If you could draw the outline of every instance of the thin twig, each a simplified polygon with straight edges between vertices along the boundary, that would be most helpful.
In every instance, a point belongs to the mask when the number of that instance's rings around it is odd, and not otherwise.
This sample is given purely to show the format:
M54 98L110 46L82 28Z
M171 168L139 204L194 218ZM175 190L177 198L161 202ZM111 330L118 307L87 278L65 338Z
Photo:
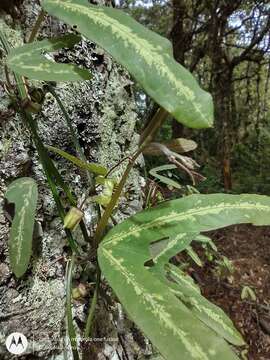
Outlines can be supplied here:
M46 13L44 10L41 10L39 14L35 24L29 37L28 42L29 43L33 42L35 39L39 31L41 25L44 19L45 19Z
M153 139L157 131L161 125L167 117L168 113L163 109L159 109L154 116L142 137L139 148L130 160L122 177L117 187L99 222L96 231L94 239L94 252L96 252L99 244L102 239L110 218L117 203L121 195L123 189L125 185L130 172L134 165L137 159L141 154L145 148Z
M67 273L66 288L66 292L67 296L66 303L67 321L68 331L70 341L74 360L79 360L79 355L77 347L77 340L76 333L73 322L72 309L72 275L75 262L75 258L74 253L71 258L71 259L67 265Z
M74 146L77 152L80 156L82 160L87 161L87 160L83 151L80 145L76 134L73 127L72 122L60 98L56 92L53 86L51 86L48 82L46 86L46 87L53 96L58 104L63 114L70 131L70 132Z
M105 178L109 178L108 177L112 172L114 172L115 169L121 165L124 161L129 160L130 160L131 157L129 156L131 155L127 156L122 159L115 165L110 169L109 170L105 177Z
M57 207L58 212L63 223L64 221L65 211L58 193L57 188L53 180L53 176L52 170L56 170L52 162L47 153L45 148L38 135L36 130L36 126L30 114L27 113L22 110L20 110L21 117L26 125L30 131L32 136L40 158L43 169L50 187L52 192L53 197ZM73 251L78 252L78 248L70 230L66 228L65 230L69 244ZM62 177L60 182L63 182Z
M94 315L98 297L100 282L101 276L101 272L99 267L98 266L97 272L97 276L95 289L88 314L86 325L85 329L84 334L85 339L87 339L90 335L93 324Z
M117 203L120 197L127 180L130 172L134 165L137 159L141 154L147 145L151 142L155 135L159 127L163 122L167 116L167 111L160 109L154 117L156 121L149 121L152 125L151 130L149 127L142 140L139 148L130 160L122 177L111 199L98 223L94 239L93 248L92 252L94 257L96 257L98 246L101 241L103 237L110 218ZM85 335L89 335L91 329L95 307L96 307L100 278L100 269L98 266L97 273L97 283L94 296L91 305L89 312L85 331Z
M140 138L140 146L147 143L148 144L152 141L156 134L159 129L162 125L166 119L168 115L168 112L162 108L159 108L153 117L150 121L148 125L143 132Z

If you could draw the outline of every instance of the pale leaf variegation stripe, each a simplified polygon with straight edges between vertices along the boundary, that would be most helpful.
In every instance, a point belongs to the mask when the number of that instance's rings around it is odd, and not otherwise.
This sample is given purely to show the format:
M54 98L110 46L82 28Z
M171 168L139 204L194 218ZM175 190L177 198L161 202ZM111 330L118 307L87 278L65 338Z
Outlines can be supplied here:
M179 269L174 266L170 264L169 267L169 273L177 280L177 284L171 283L168 280L167 283L173 293L174 293L190 308L192 308L194 314L207 324L210 320L215 325L215 329L217 332L220 328L220 331L224 330L224 333L230 335L228 338L229 341L231 336L232 339L238 335L230 319L226 317L223 311L219 308L210 302L201 295L197 288L187 276L180 273Z
M148 288L137 282L136 275L132 273L124 266L122 261L113 256L112 252L108 251L104 249L103 252L104 256L108 259L112 267L113 265L119 273L119 275L124 276L128 285L131 286L136 294L147 309L151 313L153 317L157 318L160 328L166 328L170 330L174 335L178 337L180 342L182 343L186 350L190 355L190 359L203 360L209 360L208 356L200 346L198 343L189 339L189 334L185 332L179 327L175 324L171 315L167 312L166 307L166 303L163 298L161 294L156 294L149 292Z
M31 254L32 248L32 239L34 224L34 220L37 202L37 186L34 180L30 178L21 178L11 183L7 190L5 196L8 202L15 204L15 213L11 228L9 242L9 253L11 266L13 271L17 277L21 277L27 269Z
M129 71L146 91L151 96L164 108L175 116L177 120L191 127L208 127L213 125L213 106L211 96L201 89L196 81L190 73L174 60L172 53L171 46L167 40L145 28L130 17L119 10L91 5L85 0L43 0L43 6L46 11L72 25L76 23L78 31L104 48L121 64Z
M181 244L182 240L185 240L186 238L186 234L180 234L170 239L169 240L166 247L163 248L157 255L152 258L153 262L156 263L159 259L159 258L164 256L165 255L177 245Z
M135 237L139 237L141 232L147 230L157 228L161 228L165 226L169 226L170 223L181 222L190 222L194 223L194 231L192 228L192 232L197 230L196 222L198 217L212 216L221 214L223 212L237 210L243 212L243 217L247 217L241 222L250 222L249 215L249 211L265 212L270 213L270 209L267 205L245 202L240 203L226 204L222 203L211 206L207 205L201 207L197 205L193 208L188 210L183 213L178 213L174 210L169 212L165 215L154 219L144 224L132 226L129 230L122 233L118 233L111 237L106 239L106 244L110 244L110 246L115 246L120 242L127 238ZM246 214L244 214L246 210Z
M57 63L51 59L49 60L44 56L43 52L53 52L64 47L72 47L81 40L81 37L73 34L69 34L60 38L47 39L29 44L25 44L24 46L18 48L12 49L7 59L7 63L11 69L19 74L29 78L39 80L70 81L89 80L91 77L88 70L82 69L73 64L67 64Z
M183 250L183 245L189 246L189 239L195 239L202 232L238 223L252 223L258 225L270 225L270 197L255 195L235 195L214 194L210 195L194 195L164 203L160 206L137 214L113 228L106 236L98 250L99 263L104 274L131 317L138 324L164 357L169 360L178 360L181 353L181 360L188 360L193 358L215 360L234 360L238 358L222 338L226 339L235 345L244 345L241 336L234 327L231 321L221 310L203 298L195 285L174 267L170 264L166 263L175 252ZM153 250L152 263L149 263L150 253L150 248L154 243L156 247ZM193 343L193 349L189 346ZM179 349L177 353L174 348Z
M139 56L151 66L155 67L157 69L159 76L161 76L169 79L173 87L178 95L184 95L187 100L194 101L195 97L194 93L191 89L184 85L180 78L176 78L174 74L169 69L164 61L165 55L167 58L167 54L163 55L162 48L154 45L140 37L129 27L117 21L113 18L108 16L97 7L85 7L87 6L69 2L65 2L57 0L53 0L55 4L59 4L62 8L74 13L82 14L102 28L108 28L116 38L122 40L124 47L128 48L129 46L133 47ZM197 108L198 113L202 112Z
M196 293L200 294L200 291L197 285L195 285L194 280L187 275L181 274L180 276L180 270L178 269L177 273L171 265L169 268L170 273L173 274L176 279L184 285L185 285L185 287Z

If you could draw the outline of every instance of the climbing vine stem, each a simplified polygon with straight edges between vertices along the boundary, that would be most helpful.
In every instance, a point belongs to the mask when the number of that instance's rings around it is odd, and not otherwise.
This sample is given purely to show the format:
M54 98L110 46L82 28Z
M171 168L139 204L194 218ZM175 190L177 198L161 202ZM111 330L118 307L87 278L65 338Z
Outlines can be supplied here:
M36 21L34 26L29 37L28 42L30 43L34 41L38 33L42 23L45 18L46 14L47 13L43 10L41 10Z
M167 117L168 113L164 109L159 109L150 122L146 129L146 133L142 135L143 140L142 140L138 149L132 157L131 157L122 177L111 199L99 221L95 234L93 254L96 256L97 248L103 237L110 218L111 218L114 209L117 204L127 180L131 170L135 164L138 158L147 146L153 139L158 130L163 123ZM101 273L98 265L97 272L97 278L95 290L90 307L88 314L85 331L85 338L89 337L91 331L94 315L94 313L97 301L100 283L100 279Z
M145 130L145 133L142 134L139 149L135 153L130 159L125 171L112 197L110 202L107 206L97 226L94 242L94 247L96 251L99 244L103 237L110 218L118 201L120 197L131 170L133 167L137 159L150 142L152 141L158 130L165 120L168 114L165 110L160 108L154 116Z
M73 254L67 265L66 294L67 298L66 301L67 323L69 337L72 349L73 356L73 360L79 360L79 356L77 348L77 338L76 333L73 322L72 307L72 276L75 262L75 258L74 254Z

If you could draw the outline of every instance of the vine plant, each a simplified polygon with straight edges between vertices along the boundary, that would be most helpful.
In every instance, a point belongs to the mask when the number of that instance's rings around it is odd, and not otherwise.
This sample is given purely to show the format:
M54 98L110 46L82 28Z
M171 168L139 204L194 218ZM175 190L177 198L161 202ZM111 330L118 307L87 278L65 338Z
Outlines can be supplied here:
M103 206L91 247L91 257L98 260L96 287L86 323L84 337L90 336L101 275L105 277L130 316L152 342L164 358L170 360L207 360L211 359L230 360L239 359L228 343L238 346L244 345L243 339L223 311L205 299L191 278L169 262L170 258L179 252L189 248L192 241L211 241L200 233L237 223L252 223L258 225L270 225L270 197L255 195L197 194L166 202L156 207L145 210L120 223L108 232L108 226L130 172L140 154L155 146L166 155L173 157L174 163L195 176L191 160L176 154L165 145L155 145L152 140L169 113L186 126L200 129L213 125L213 106L211 96L200 88L193 76L173 59L172 48L169 41L148 30L124 13L115 9L90 5L87 0L43 0L41 11L29 39L29 43L19 48L11 49L5 36L1 34L2 44L7 54L6 69L7 80L6 89L13 103L31 134L61 218L72 253L67 272L67 312L68 328L74 359L79 359L82 353L78 349L75 329L73 325L71 289L73 267L80 248L73 236L73 228L79 223L86 241L90 241L82 218L83 214L70 190L63 180L49 156L48 151L54 151L87 171L91 193L96 184L104 185L103 193L94 197L95 201ZM72 134L77 157L67 154L63 150L45 146L39 137L38 126L32 114L41 110L41 102L29 90L28 79L51 81L79 81L91 79L91 75L88 71L71 64L61 64L48 60L43 54L65 47L71 47L81 39L80 35L69 34L59 38L34 41L46 13L57 17L68 24L77 26L77 31L103 48L125 67L151 97L161 106L142 134L138 150L131 156L120 181L116 184L111 172L101 165L87 162L72 129L71 121L53 87L48 82L45 89L52 93L62 110ZM28 177L15 180L9 185L6 195L7 200L15 204L15 216L12 223L9 244L11 268L18 278L24 275L31 257L31 243L38 192L36 182ZM63 189L71 209L66 213L58 192L58 187ZM12 76L16 85L14 89Z

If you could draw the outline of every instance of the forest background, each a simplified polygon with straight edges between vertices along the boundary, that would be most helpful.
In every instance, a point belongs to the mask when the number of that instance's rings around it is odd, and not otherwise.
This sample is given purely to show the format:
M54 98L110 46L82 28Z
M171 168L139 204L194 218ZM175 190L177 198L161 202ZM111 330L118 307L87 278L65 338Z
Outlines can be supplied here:
M269 152L270 134L269 130L270 112L269 84L270 70L270 6L268 1L192 0L146 0L142 1L132 0L118 0L117 5L123 8L147 27L169 38L172 42L176 60L192 72L203 87L213 95L215 110L215 123L214 128L201 131L190 130L173 121L160 132L160 137L164 140L171 138L185 137L195 140L198 144L198 149L195 153L196 158L202 167L200 172L208 179L197 186L199 190L205 192L231 191L235 193L250 192L269 194L269 177L270 159ZM151 105L151 100L138 90L139 107L145 119L149 115L147 111ZM148 166L154 166L155 162L149 162Z
M168 166L168 158L160 156L146 156L133 172L117 214L117 221L167 198L176 197L198 191L205 193L221 192L270 194L270 99L269 95L270 73L270 0L91 0L92 3L120 7L146 26L171 40L176 60L190 70L203 88L213 95L215 110L215 123L212 129L196 130L183 127L172 118L162 126L157 140L162 142L178 137L195 140L197 148L189 153L200 165L199 172L207 179L196 183L194 188L188 175L178 169L163 172L167 180L175 180L180 186L168 188L150 171L162 165ZM0 313L15 314L2 319L1 329L5 329L2 339L14 328L21 328L28 337L35 327L39 332L52 334L45 349L39 344L36 354L37 358L54 359L59 352L57 338L63 336L65 297L64 280L65 276L66 238L60 230L61 226L58 215L32 143L20 120L9 107L4 87L0 85L0 154L0 275ZM93 81L80 84L59 84L56 88L71 117L87 159L111 167L136 149L138 136L156 110L156 105L134 82L122 68L113 62L110 56L85 38L73 51L67 50L60 51L56 60L66 63L74 60L94 73ZM201 268L185 256L187 270L194 276L206 297L224 309L245 337L251 360L269 358L270 348L270 321L268 308L270 299L269 228L253 228L249 226L241 226L213 233L218 249L218 257L208 261L209 254L197 247L196 251L206 265ZM38 181L40 202L37 219L38 230L34 240L40 245L34 251L32 264L23 281L17 280L11 274L7 259L8 219L1 213L2 199L7 185L13 178L31 176ZM96 353L107 358L107 352L120 351L147 357L153 352L148 342L123 315L119 303L108 304L101 301L99 305L95 332L104 337L119 336L119 342L105 346L103 350L97 346ZM4 30L15 47L27 38L40 9L38 0L1 0L0 7ZM72 153L72 143L62 114L54 100L48 97L41 114L37 115L42 139L47 143ZM57 165L65 179L80 195L88 186L80 172L58 157ZM40 31L40 37L58 36L67 30L64 24L48 16ZM85 321L85 300L75 303L77 327ZM92 231L96 224L95 210L90 204L85 212L87 226ZM75 284L90 278L94 270L90 267L82 271L79 267ZM147 186L154 184L158 190L153 197ZM8 354L0 347L0 359L10 359ZM255 292L243 299L247 287ZM125 329L118 332L117 322ZM117 321L110 320L112 312ZM113 296L108 292L108 302ZM21 307L29 309L22 313ZM48 323L48 317L55 320ZM0 80L5 79L2 72Z

